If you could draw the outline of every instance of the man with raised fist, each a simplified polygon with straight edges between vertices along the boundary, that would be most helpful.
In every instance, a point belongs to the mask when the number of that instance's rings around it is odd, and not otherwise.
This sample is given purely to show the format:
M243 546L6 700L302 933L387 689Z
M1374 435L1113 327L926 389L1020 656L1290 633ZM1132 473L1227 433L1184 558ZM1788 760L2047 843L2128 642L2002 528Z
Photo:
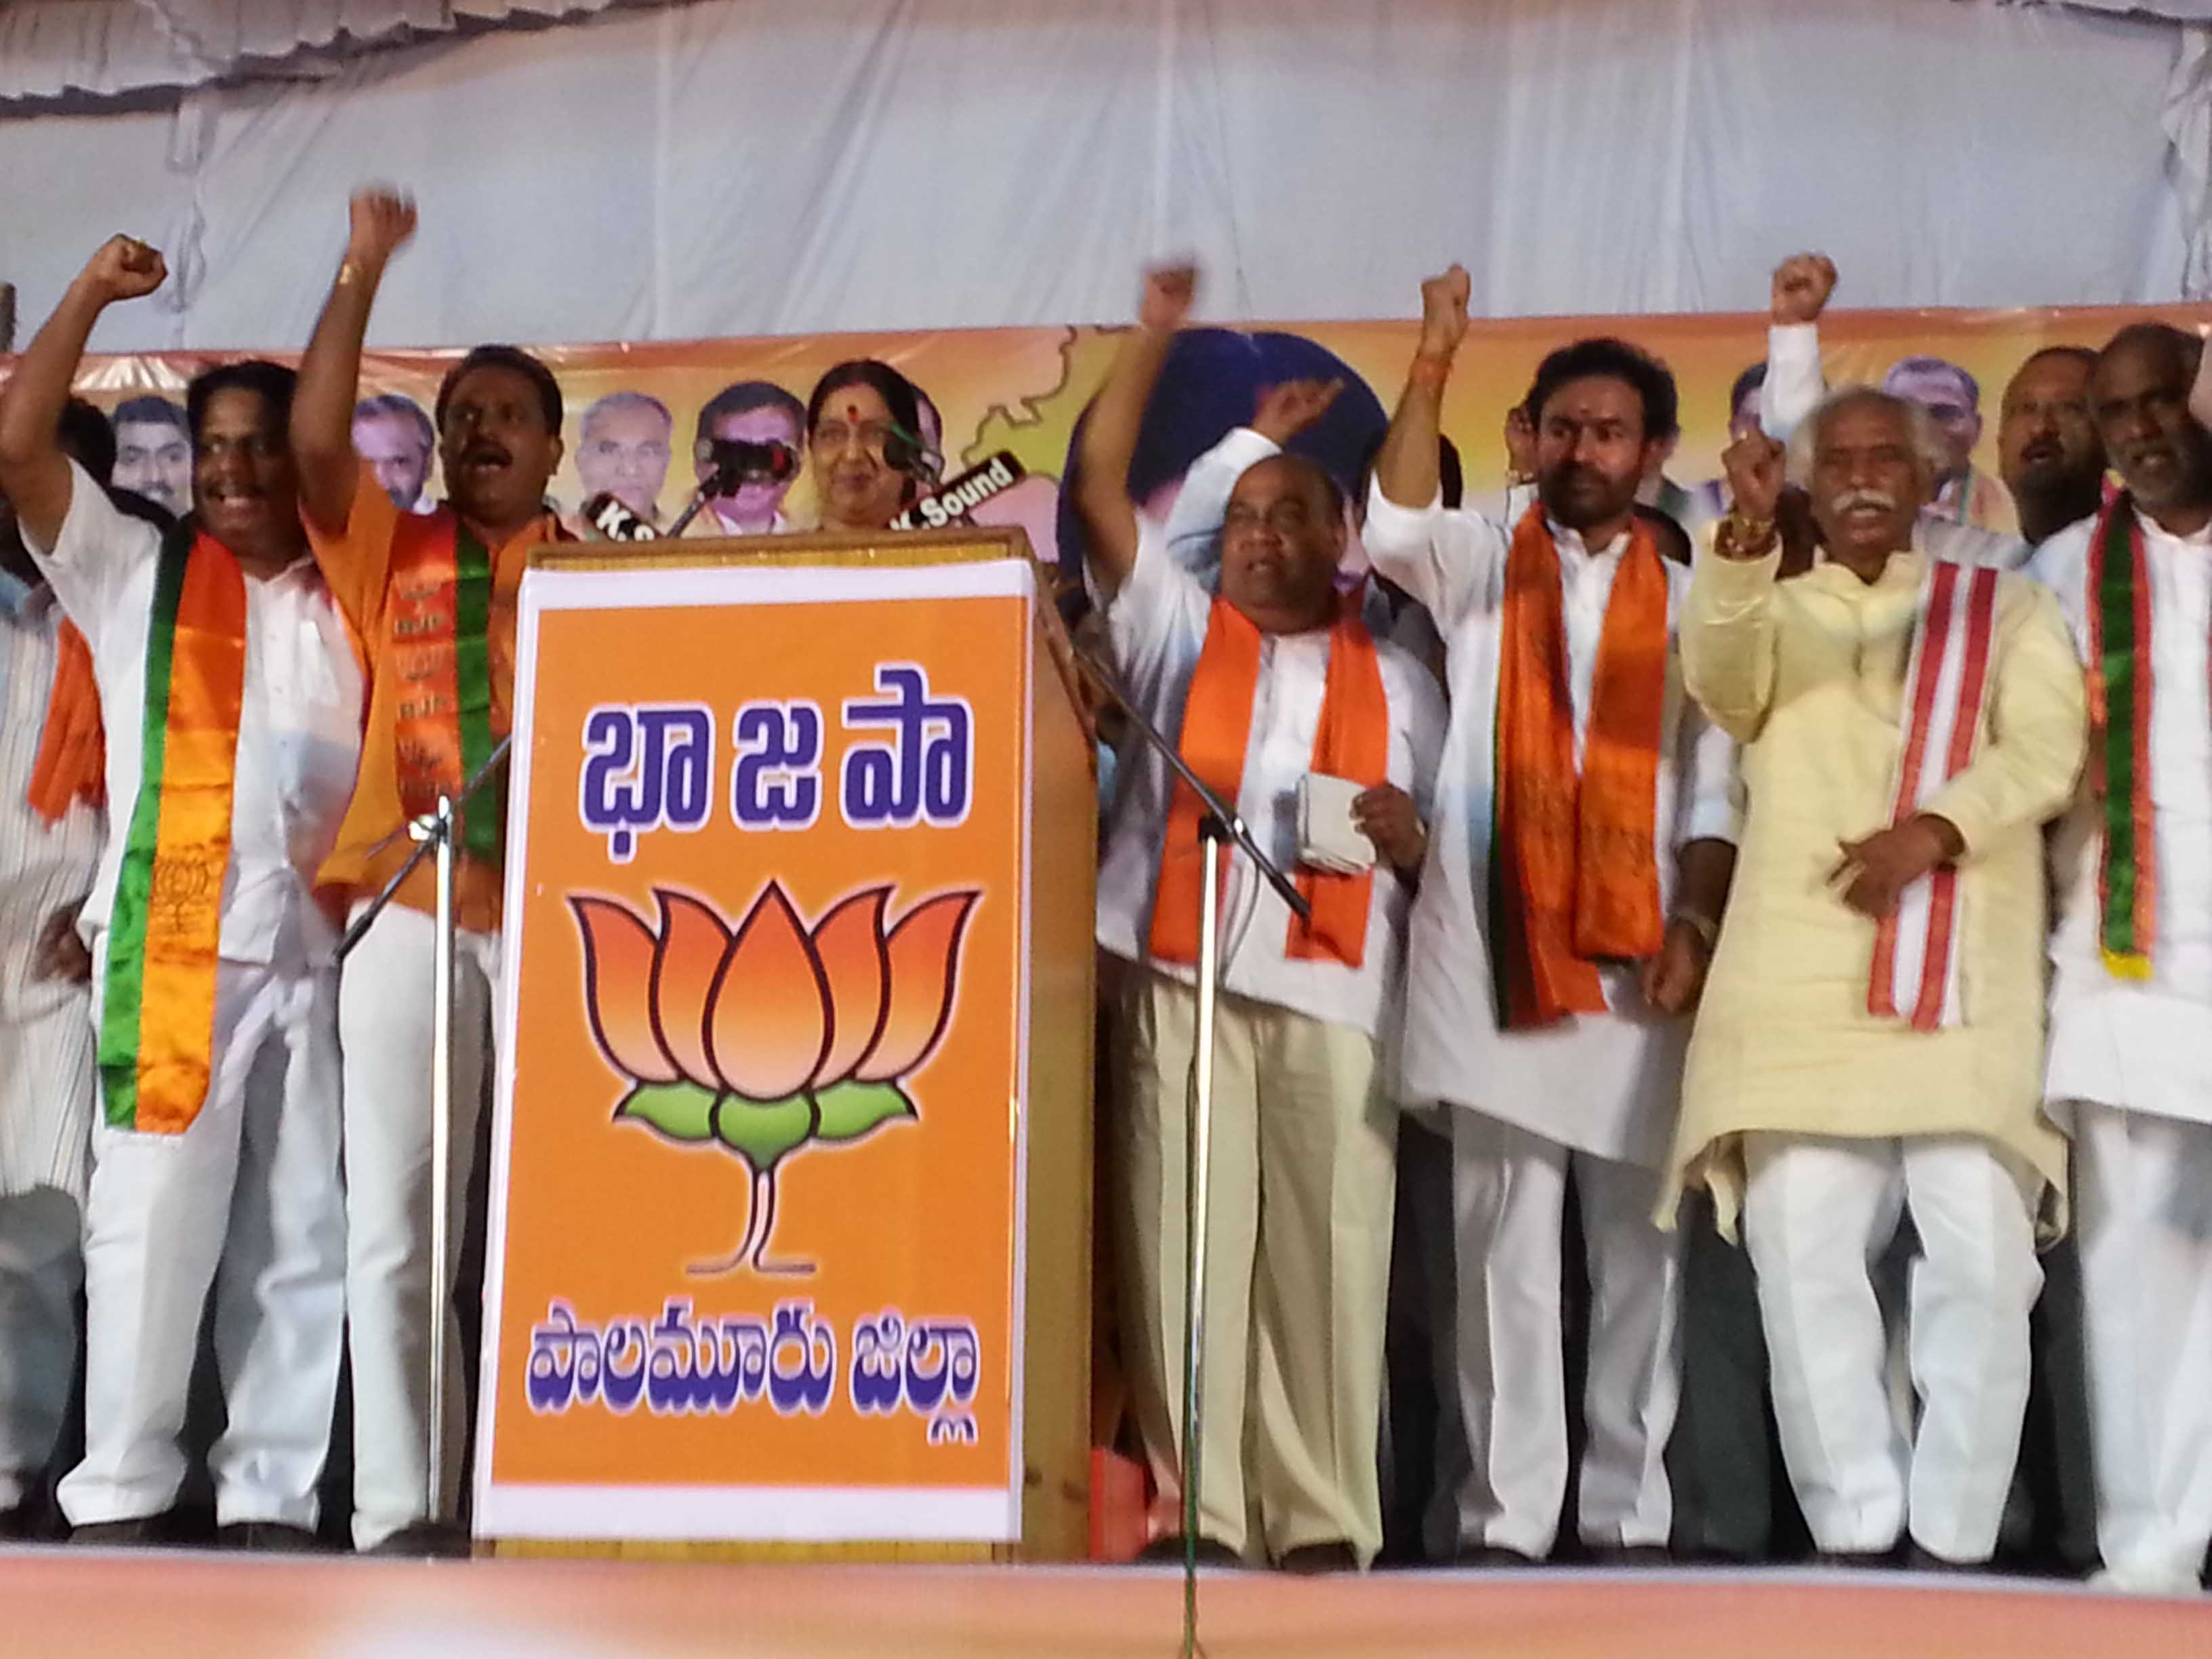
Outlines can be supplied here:
M320 879L357 914L407 858L406 825L484 769L511 720L516 596L529 549L567 536L545 505L546 487L562 454L561 390L543 362L511 345L477 346L446 374L434 407L447 501L428 515L401 513L349 441L364 332L386 266L415 232L413 204L384 191L354 197L347 250L302 362L290 422L301 510L318 562L370 660L370 697L358 787ZM433 871L422 865L353 950L341 977L339 1017L344 1049L348 1306L355 1418L355 1540L358 1548L431 1549L459 1492L464 1400L456 1324L448 1324L443 1502L429 1512L428 1370L432 1319L453 1319L447 1283L431 1289L431 1205L448 1204L459 1237L497 964L505 795L495 779L465 806L459 842L452 1190L432 1194Z
M1677 1401L1678 1251L1653 1220L1686 1043L1734 860L1733 747L1684 695L1675 637L1689 572L1667 559L1637 505L1638 488L1674 428L1673 381L1650 356L1618 339L1580 340L1546 358L1528 396L1537 496L1510 525L1443 505L1437 461L1442 394L1468 326L1468 274L1458 266L1424 284L1421 341L1376 466L1364 536L1376 568L1427 607L1444 640L1450 708L1433 834L1411 926L1399 1100L1409 1109L1445 1108L1454 1148L1458 1401L1473 1466L1429 1530L1450 1534L1463 1559L1528 1563L1554 1546L1571 1468L1560 1289L1567 1184L1577 1188L1593 1302L1578 1528L1582 1542L1607 1559L1634 1560L1666 1551L1673 1509L1663 1457Z
M1741 745L1747 807L1737 882L1690 1051L1665 1212L1684 1183L1708 1188L1724 1233L1741 1223L1757 1279L1785 1463L1818 1550L1832 1559L1886 1559L1902 1548L1942 1564L1985 1563L1993 1551L2016 1455L2029 1377L2029 1311L2040 1285L2036 1236L2063 1223L2066 1141L2041 1112L2043 825L2070 797L2083 749L2084 693L2054 601L2027 578L1930 557L1916 548L1916 526L1945 463L1941 438L1917 404L1863 386L1830 396L1793 434L1789 471L1808 488L1826 556L1802 574L1779 580L1783 447L1754 432L1728 451L1734 506L1696 568L1682 634L1687 689ZM1910 1440L1900 1434L1885 1386L1886 1333L1870 1269L1908 1212L1920 1240L1911 1278L1909 1343L1922 1408Z
M278 1547L310 1540L330 1431L343 1314L334 930L313 894L318 866L334 842L358 760L362 684L343 617L307 550L286 426L295 377L272 362L236 362L204 373L189 387L192 513L167 534L123 512L57 444L56 428L88 336L106 307L154 293L167 273L156 250L118 236L96 252L22 358L0 404L0 489L15 505L28 550L88 643L105 723L109 840L79 925L93 956L100 1103L83 1226L88 1346L85 1458L60 1485L60 1503L80 1540L155 1541L187 1473L179 1441L204 1309L210 1297L228 1424L210 1455L219 1525L230 1540Z
M1110 1161L1125 1310L1121 1326L1140 1434L1164 1498L1195 1498L1198 1536L1160 1540L1164 1551L1317 1571L1366 1565L1382 1544L1376 1454L1392 1211L1395 1120L1376 1076L1377 1048L1399 994L1406 911L1426 843L1423 821L1443 721L1441 693L1418 659L1372 634L1334 580L1347 539L1341 487L1313 461L1285 453L1257 459L1237 477L1224 509L1218 593L1177 561L1127 494L1142 412L1193 298L1194 271L1159 270L1085 425L1075 499L1115 662L1128 694L1245 823L1311 907L1303 921L1238 851L1229 852L1213 1095L1202 1435L1194 1494L1182 1486L1187 1087L1194 1052L1203 869L1200 800L1153 751L1126 750L1099 873L1098 945L1124 964Z

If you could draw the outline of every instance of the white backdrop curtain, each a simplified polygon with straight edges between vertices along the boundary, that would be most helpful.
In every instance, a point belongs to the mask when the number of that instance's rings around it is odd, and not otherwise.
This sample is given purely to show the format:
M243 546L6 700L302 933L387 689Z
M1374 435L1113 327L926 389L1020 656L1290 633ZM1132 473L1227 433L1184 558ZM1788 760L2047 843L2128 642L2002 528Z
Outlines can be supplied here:
M299 345L343 242L345 193L366 178L403 181L422 204L420 243L394 270L374 327L380 343L622 339L1118 319L1129 312L1139 263L1162 251L1194 251L1207 268L1210 315L1286 319L1404 314L1420 275L1456 257L1475 271L1475 307L1490 315L1755 308L1775 258L1805 246L1836 254L1850 306L2006 306L2170 301L2211 283L2212 74L2205 31L2166 20L1982 0L695 0L695 3L605 7L548 27L454 33L327 59L315 76L216 81L148 106L0 106L0 270L34 323L96 242L122 227L158 240L179 275L161 301L115 311L94 343L107 349ZM289 9L339 27L352 12L573 12L574 7L323 0ZM161 0L246 22L241 0Z

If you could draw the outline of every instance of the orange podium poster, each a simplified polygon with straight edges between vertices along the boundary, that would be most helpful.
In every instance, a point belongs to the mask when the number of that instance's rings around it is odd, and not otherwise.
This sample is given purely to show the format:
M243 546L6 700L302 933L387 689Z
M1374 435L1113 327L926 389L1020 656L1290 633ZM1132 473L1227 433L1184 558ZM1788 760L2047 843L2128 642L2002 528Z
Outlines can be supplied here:
M1024 1224L1032 829L1031 716L1040 588L1025 557L894 566L692 562L667 552L635 568L532 568L521 592L476 1532L512 1539L1013 1542L1023 1530Z

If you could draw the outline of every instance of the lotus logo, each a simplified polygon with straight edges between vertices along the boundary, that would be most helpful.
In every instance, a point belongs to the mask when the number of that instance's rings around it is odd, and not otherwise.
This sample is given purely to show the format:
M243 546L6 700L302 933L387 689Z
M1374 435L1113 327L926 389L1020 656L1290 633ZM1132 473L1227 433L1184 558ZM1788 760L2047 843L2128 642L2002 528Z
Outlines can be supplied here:
M584 949L586 999L594 1038L607 1063L630 1085L614 1110L616 1121L641 1123L673 1142L718 1146L743 1159L752 1173L750 1208L743 1240L732 1257L690 1267L694 1273L811 1272L810 1264L770 1264L764 1256L775 1216L776 1175L784 1159L810 1144L850 1145L889 1122L920 1115L902 1084L938 1048L951 1020L962 941L979 892L964 889L933 895L885 927L891 886L872 886L844 898L807 929L779 881L770 880L734 931L710 905L682 893L655 888L658 928L616 900L570 895Z

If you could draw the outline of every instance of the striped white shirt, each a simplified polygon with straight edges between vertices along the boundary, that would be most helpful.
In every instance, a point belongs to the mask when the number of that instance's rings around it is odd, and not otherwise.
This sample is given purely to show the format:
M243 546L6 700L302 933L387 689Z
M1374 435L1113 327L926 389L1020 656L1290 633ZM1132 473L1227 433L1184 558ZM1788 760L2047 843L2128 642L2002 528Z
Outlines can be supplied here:
M40 745L57 659L56 635L62 614L48 587L27 588L14 577L0 572L0 1196L14 1196L43 1186L55 1187L82 1200L94 1105L94 1030L88 987L33 977L33 958L46 921L58 908L81 902L90 890L105 837L104 816L80 802L52 828L27 805L27 788Z

